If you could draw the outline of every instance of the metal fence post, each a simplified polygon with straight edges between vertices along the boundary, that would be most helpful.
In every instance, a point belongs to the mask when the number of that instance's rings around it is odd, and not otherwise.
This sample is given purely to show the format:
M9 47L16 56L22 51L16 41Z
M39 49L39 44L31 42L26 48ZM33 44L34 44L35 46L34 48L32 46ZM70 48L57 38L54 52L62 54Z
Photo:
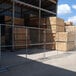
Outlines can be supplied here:
M0 66L1 64L1 23L0 25Z

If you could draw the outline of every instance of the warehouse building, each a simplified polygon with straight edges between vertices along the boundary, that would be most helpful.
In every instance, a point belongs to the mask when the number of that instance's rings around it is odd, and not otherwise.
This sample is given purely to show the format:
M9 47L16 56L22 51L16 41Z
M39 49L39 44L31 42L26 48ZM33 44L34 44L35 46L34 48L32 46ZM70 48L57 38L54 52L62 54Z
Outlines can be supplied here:
M6 54L13 51L14 52L25 50L25 53L28 54L45 52L55 50L55 40L54 38L55 36L56 31L57 33L56 29L52 28L55 30L52 30L51 27L52 29L51 25L51 21L50 17L57 16L57 2L59 1L55 0L0 0L0 32L1 30L0 35L1 35L0 38L0 54L4 55L1 53L6 53ZM34 49L38 49L39 50L34 50ZM55 24L53 24L54 27Z

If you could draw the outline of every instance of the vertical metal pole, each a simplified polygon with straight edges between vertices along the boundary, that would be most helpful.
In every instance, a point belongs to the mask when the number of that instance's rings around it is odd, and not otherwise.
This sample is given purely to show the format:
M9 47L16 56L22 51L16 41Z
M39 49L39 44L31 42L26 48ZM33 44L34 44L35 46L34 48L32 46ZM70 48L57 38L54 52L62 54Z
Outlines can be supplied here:
M0 66L1 64L1 23L0 25Z
M46 31L44 29L44 58L46 58Z
M13 9L12 20L12 51L14 51L14 46L15 48L14 43L14 23L15 11L15 1L13 0Z
M58 2L57 0L56 9L56 18L57 16L57 8ZM56 45L56 41L55 43L56 47L58 47L58 45ZM57 56L58 54L58 49L56 50L57 52ZM57 21L56 19L56 23L57 25ZM58 38L59 40L59 35ZM57 28L56 29L57 31Z
M39 9L39 29L41 25L41 10ZM39 0L39 8L42 8L41 7L41 0ZM40 41L40 28L39 30L39 43Z
M26 60L27 58L27 46L28 48L27 41L27 37L28 31L27 33L28 29L26 27Z

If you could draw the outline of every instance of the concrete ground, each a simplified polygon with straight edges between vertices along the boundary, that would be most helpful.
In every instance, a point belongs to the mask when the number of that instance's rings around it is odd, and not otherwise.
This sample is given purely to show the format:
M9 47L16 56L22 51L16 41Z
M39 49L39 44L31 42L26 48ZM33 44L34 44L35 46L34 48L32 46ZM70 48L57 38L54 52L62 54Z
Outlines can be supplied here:
M3 58L2 64L3 68L5 66L7 66L5 71L4 72L0 72L0 76L76 76L76 52L75 50L73 51L66 52L54 51L49 51L51 52L47 51L49 52L31 54L26 55L25 52L25 51L12 52L4 53L2 54ZM33 49L36 50L38 51L38 49Z

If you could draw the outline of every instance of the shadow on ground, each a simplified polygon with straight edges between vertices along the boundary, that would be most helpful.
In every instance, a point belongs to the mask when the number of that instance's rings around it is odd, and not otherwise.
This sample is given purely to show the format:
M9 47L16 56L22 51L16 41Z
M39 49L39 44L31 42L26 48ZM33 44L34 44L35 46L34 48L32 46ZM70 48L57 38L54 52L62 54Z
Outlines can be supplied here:
M11 52L15 52L22 54L26 54L26 53L30 55L31 54L43 53L43 52L55 51L53 50L47 50L45 51L44 48L40 48L36 47L32 48L34 47L30 48L32 47L29 48L25 49L27 48L23 49L17 49ZM12 51L10 50L2 50L2 52L10 52Z
M20 60L26 61L23 63L19 65L15 65L10 67L9 65L8 70L5 72L0 73L0 76L76 76L76 72L74 72L69 70L63 69L63 68L56 67L51 65L48 65L41 62L38 62L33 60L27 59L25 58L17 56L16 54L14 55L14 60L13 60L10 58L10 63L13 63L17 61L17 59L20 59ZM20 61L19 62L20 63ZM13 54L12 54L13 55ZM10 57L10 56L9 57ZM7 59L7 58L6 58ZM7 63L8 63L8 62Z

